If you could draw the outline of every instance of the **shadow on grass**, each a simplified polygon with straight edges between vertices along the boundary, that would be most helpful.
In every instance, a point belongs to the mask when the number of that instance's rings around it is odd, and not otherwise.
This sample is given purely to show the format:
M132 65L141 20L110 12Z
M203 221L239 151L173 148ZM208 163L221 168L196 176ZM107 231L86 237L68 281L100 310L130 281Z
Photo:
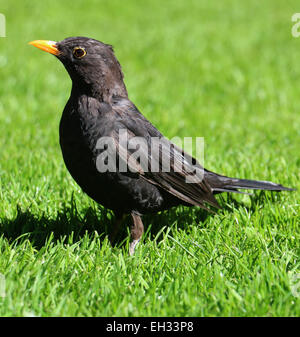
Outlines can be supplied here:
M45 214L38 215L32 214L30 210L23 211L18 206L17 210L17 214L14 219L2 219L2 223L0 227L0 234L7 238L10 241L21 241L28 238L38 250L46 243L52 232L54 240L62 239L64 236L68 242L69 236L72 236L72 241L75 242L81 239L86 233L90 234L97 231L99 235L105 236L113 219L113 213L102 208L100 212L95 209L90 207L78 213L76 207L72 206L70 207L66 207L61 211L57 213L54 217L50 217Z
M77 242L86 234L91 235L97 232L101 239L103 239L110 234L115 218L113 212L109 211L102 207L96 208L91 207L81 210L79 214L74 206L72 207L66 207L61 211L57 213L54 217L50 217L45 214L39 215L34 214L29 210L22 210L18 207L16 216L12 219L1 219L0 230L0 236L2 235L11 242L14 241L21 242L26 239L30 240L35 248L39 249L43 247L52 233L54 240L59 240L63 238L68 242L69 237L72 237L72 242ZM200 209L194 209L179 206L178 208L174 208L157 214L146 215L142 218L145 226L145 230L151 237L155 237L162 227L177 224L177 228L186 229L188 225L196 222L199 223L205 220L208 213ZM125 219L115 244L115 246L119 246L128 236L132 218L128 215Z
M79 241L85 234L92 234L96 231L102 239L109 235L115 220L113 212L102 207L96 208L90 207L83 210L79 213L77 209L74 201L71 206L66 207L52 218L44 214L40 215L32 214L29 210L23 211L18 206L16 218L12 219L2 219L0 226L0 236L2 235L10 241L28 239L32 242L35 247L39 249L44 245L52 233L55 241L65 237L68 243L68 239L71 235L73 242ZM190 225L196 224L205 228L207 220L211 216L219 216L212 213L210 213L198 207L189 207L179 206L163 212L143 216L143 221L145 228L146 234L151 236L151 238L155 237L160 230L164 227L169 227L175 225L179 229L187 230ZM265 192L259 192L250 197L251 204L247 205L237 201L233 195L228 194L218 198L220 204L224 211L230 211L234 208L242 206L253 212L266 200ZM116 246L119 246L124 239L128 238L129 230L131 223L131 218L128 216L124 221L116 242ZM222 213L221 209L218 214Z

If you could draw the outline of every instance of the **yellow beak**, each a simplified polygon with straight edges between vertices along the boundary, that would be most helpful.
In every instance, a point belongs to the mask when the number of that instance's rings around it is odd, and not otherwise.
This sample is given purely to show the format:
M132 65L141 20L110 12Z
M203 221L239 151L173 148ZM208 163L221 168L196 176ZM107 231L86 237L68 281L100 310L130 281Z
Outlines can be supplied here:
M35 40L28 43L42 50L52 54L55 55L59 55L60 53L58 49L57 48L57 42L53 41L41 40Z

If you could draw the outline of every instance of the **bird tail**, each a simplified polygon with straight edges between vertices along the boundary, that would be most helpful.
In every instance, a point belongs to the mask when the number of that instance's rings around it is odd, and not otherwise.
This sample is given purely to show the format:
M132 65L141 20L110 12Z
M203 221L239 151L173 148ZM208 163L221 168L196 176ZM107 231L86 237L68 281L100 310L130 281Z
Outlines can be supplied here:
M282 185L267 181L263 181L243 179L233 178L228 177L217 174L206 170L205 173L205 177L207 181L211 187L214 193L231 192L240 193L244 193L237 190L240 189L264 190L276 191L292 191L296 189L292 188L289 188Z

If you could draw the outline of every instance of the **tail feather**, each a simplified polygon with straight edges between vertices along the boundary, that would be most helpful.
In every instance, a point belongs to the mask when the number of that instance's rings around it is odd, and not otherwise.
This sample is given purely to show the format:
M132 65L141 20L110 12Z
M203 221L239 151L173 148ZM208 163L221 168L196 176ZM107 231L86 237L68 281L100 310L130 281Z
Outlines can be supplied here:
M289 188L282 185L278 184L268 181L263 181L243 179L232 178L224 176L209 171L205 171L205 176L214 193L228 192L232 192L239 193L238 189L266 190L275 191L291 191L296 190L293 188Z
M247 195L251 195L254 193L243 192L245 191L240 191L236 189L230 188L213 188L213 193L216 194L225 192L229 192L234 193Z

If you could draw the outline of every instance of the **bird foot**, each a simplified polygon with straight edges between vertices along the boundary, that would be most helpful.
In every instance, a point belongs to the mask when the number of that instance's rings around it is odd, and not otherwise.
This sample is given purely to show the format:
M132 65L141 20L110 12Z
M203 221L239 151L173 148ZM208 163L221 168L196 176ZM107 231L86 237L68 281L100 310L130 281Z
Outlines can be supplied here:
M133 255L135 251L135 247L136 247L140 240L138 239L139 240L134 240L130 243L129 250L129 255L131 256Z
M137 214L133 212L131 214L133 221L133 225L131 229L131 233L132 241L130 244L129 249L129 254L131 257L134 253L136 245L137 245L141 238L144 231L144 228L140 215Z

